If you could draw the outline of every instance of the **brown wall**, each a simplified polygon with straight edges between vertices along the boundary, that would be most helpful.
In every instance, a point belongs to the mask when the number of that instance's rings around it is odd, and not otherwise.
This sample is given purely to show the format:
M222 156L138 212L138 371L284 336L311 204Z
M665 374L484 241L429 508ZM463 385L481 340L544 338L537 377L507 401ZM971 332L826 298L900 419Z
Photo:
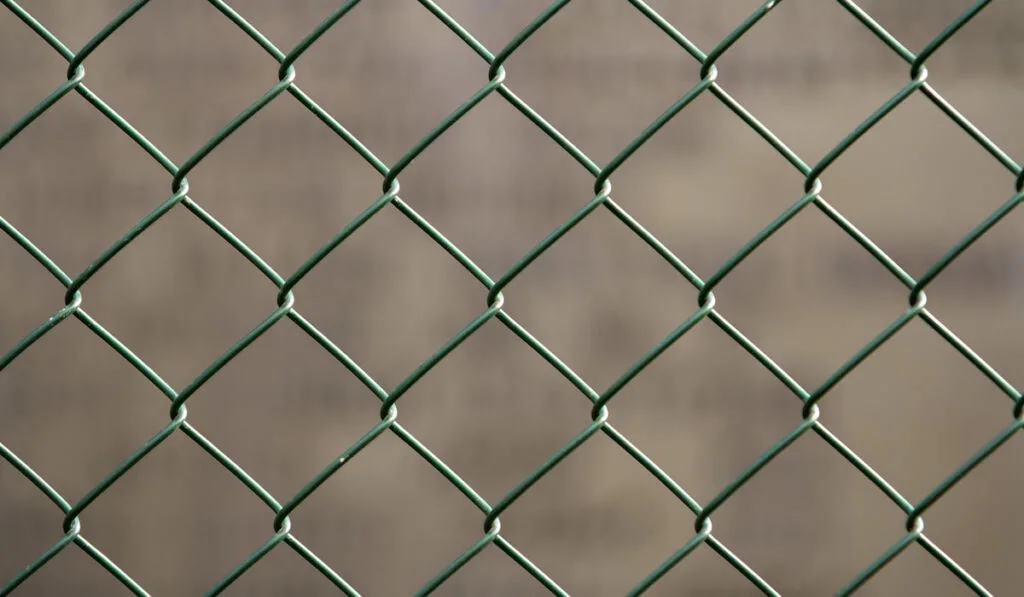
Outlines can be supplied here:
M179 391L274 309L276 289L226 243L179 206L114 259L83 289L84 308ZM593 177L495 94L444 135L401 174L402 197L491 276L500 275L592 197ZM704 279L802 194L803 177L711 95L697 99L614 174L612 197ZM915 320L825 397L821 420L911 502L917 502L1012 421L1012 402L923 322ZM589 404L542 359L494 320L420 381L400 402L400 422L493 505L589 423ZM716 291L718 310L810 392L906 309L908 292L813 206L738 267ZM505 309L600 393L697 308L694 289L607 211L599 209L505 290ZM190 196L286 277L380 194L381 177L294 99L284 94L189 173ZM625 388L611 404L611 422L703 504L800 422L800 401L714 325L703 321ZM297 309L388 390L486 308L485 289L395 209L388 208L334 252L295 289ZM379 402L348 372L286 319L221 371L189 400L189 421L283 502L378 421ZM916 277L1013 193L1014 177L922 96L913 96L823 174L824 198ZM167 423L168 400L80 323L69 318L0 373L0 438L73 503ZM625 3L592 0L571 4L508 60L506 84L600 164L606 163L662 111L698 82L698 64ZM766 468L713 515L715 535L784 595L832 595L902 536L904 514L821 439L809 433ZM86 84L179 164L276 82L276 63L209 4L153 1L88 58ZM83 534L154 595L200 595L273 535L273 515L184 435L176 433L82 514ZM74 92L0 151L0 216L26 234L72 278L170 194L171 176ZM574 595L621 595L693 536L693 515L611 441L599 433L502 515L502 535ZM484 516L396 437L386 434L343 468L293 515L293 533L365 595L409 595L480 537ZM486 65L416 3L366 2L354 10L297 62L297 83L389 165L486 81ZM719 60L720 83L811 165L906 83L908 68L836 3L788 0ZM1022 156L1020 35L1024 6L995 2L929 61L930 83L1012 157ZM930 310L1014 384L1021 345L1019 215L1012 214L942 275L928 291ZM926 534L997 595L1014 594L1021 533L1016 507L1024 493L1015 438L926 513ZM0 131L11 125L63 81L66 63L8 11L0 9ZM0 464L0 584L60 539L62 515L7 463ZM61 309L64 289L10 239L0 235L0 353ZM968 591L919 547L912 546L864 588L863 595L961 595ZM282 545L233 586L233 595L330 594L331 585ZM543 595L536 582L493 546L451 579L438 595ZM757 7L756 1L651 3L706 52ZM711 550L701 547L648 594L745 595L757 592ZM23 586L22 594L117 595L118 585L81 551L70 547ZM969 4L876 1L862 6L916 52ZM332 2L238 2L235 8L286 52L334 8ZM449 1L442 4L494 53L546 4ZM36 1L24 5L74 50L112 18L123 3Z

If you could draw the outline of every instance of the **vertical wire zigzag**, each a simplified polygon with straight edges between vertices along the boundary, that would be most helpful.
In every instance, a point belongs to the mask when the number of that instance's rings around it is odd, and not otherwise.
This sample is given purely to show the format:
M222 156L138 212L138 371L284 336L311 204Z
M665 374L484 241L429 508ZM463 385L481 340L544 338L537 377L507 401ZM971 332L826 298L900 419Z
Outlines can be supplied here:
M499 516L568 455L599 431L610 437L695 514L695 536L629 592L639 596L704 542L767 595L779 593L713 536L711 516L729 497L805 432L812 429L906 513L906 535L840 591L841 596L853 593L911 543L918 543L978 595L990 593L925 535L923 514L955 484L1024 426L1024 396L927 310L925 288L964 251L1024 200L1024 171L929 85L925 61L992 0L979 0L916 56L850 0L837 0L856 19L910 65L910 82L812 167L807 164L717 84L716 60L782 1L767 1L706 55L642 0L628 2L700 63L700 82L671 106L602 169L508 88L503 63L570 0L556 1L494 55L432 0L419 2L488 64L487 83L389 168L297 85L295 63L322 35L359 4L359 0L345 2L288 53L282 52L223 0L208 1L279 63L279 82L178 167L84 84L86 57L149 2L137 0L74 54L13 0L0 1L69 62L66 81L0 137L0 149L70 91L79 93L172 174L172 195L76 277L69 277L25 236L0 216L0 227L66 287L64 307L0 358L0 372L39 338L73 315L115 350L171 400L170 422L76 503L69 503L24 461L0 442L0 454L62 510L64 537L0 590L0 596L12 591L69 544L75 543L135 594L149 594L82 535L81 513L98 497L172 433L181 430L225 467L274 512L272 537L207 593L219 594L278 544L286 543L345 594L358 595L358 591L296 538L288 516L322 484L386 430L395 434L435 468L484 513L483 536L417 592L428 595L492 542L554 594L568 595L556 582L502 537ZM495 93L505 99L594 176L594 197L495 282L399 196L399 174L429 146L488 95ZM84 311L82 291L89 279L152 224L179 204L216 232L278 287L275 310L178 393L147 365ZM611 199L611 175L645 142L699 95L710 92L754 130L806 177L802 197L704 281ZM499 320L557 370L591 402L591 423L511 492L492 506L398 422L397 401L427 372L490 319ZM910 290L908 310L858 352L816 390L808 392L718 312L713 291L734 268L803 209L812 203ZM831 388L913 318L920 318L1013 400L1013 422L917 504L911 504L819 421L820 404ZM658 356L704 318L712 321L771 372L802 401L801 423L703 507L609 423L608 405L617 393ZM920 91L1016 177L1015 194L916 281L823 198L821 175L847 149L909 96ZM563 235L600 207L606 208L678 271L697 291L697 310L602 393L598 393L504 311L502 290ZM286 279L281 276L188 195L187 173L252 116L287 91L383 175L382 195ZM187 421L186 400L234 357L285 317L291 320L373 392L381 402L380 421L283 505ZM356 230L391 204L450 254L487 289L485 310L388 393L347 355L296 310L293 290L312 269Z

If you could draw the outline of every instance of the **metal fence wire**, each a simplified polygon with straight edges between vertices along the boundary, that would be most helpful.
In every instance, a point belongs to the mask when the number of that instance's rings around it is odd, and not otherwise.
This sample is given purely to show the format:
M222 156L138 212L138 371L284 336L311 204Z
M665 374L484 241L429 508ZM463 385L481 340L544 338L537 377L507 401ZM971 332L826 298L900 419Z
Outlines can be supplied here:
M700 546L713 550L766 595L779 592L714 535L711 517L736 491L806 432L818 435L905 513L905 535L850 581L838 594L850 595L915 542L978 595L990 593L925 534L924 514L948 491L1024 426L1024 396L927 310L926 288L964 251L1024 200L1024 171L928 83L927 59L992 1L977 2L915 55L851 0L838 0L848 13L909 66L909 81L819 161L806 163L718 84L716 63L732 45L771 13L782 1L767 1L715 47L703 51L642 0L628 2L699 64L699 81L607 163L599 166L514 93L504 63L570 1L555 1L504 47L492 52L432 0L419 3L475 52L486 65L487 82L392 165L387 165L299 87L295 62L360 2L346 1L293 48L281 50L225 1L209 0L215 8L279 63L278 82L181 164L175 164L85 84L87 59L110 35L149 3L137 0L75 52L16 2L0 0L4 6L67 61L67 79L0 136L0 151L36 119L73 91L84 98L171 174L171 195L79 273L70 275L0 215L0 228L66 287L63 307L0 357L0 373L36 341L71 317L80 321L157 387L170 401L168 424L82 497L62 496L22 458L0 443L0 454L63 511L63 537L13 578L4 579L0 594L9 594L73 543L135 594L146 595L146 589L87 539L82 520L90 505L173 433L183 433L235 476L275 513L267 541L208 590L218 595L273 549L292 549L346 595L359 595L358 588L301 542L289 516L330 477L384 433L394 434L438 471L484 514L480 538L417 592L428 595L492 543L554 595L567 595L566 590L503 537L500 515L585 442L599 433L608 436L695 515L694 531L645 578L638 578L629 595L640 595ZM81 307L87 282L161 217L174 208L189 210L277 286L276 309L183 389L176 390ZM509 269L492 278L400 197L399 176L422 152L490 94L498 94L594 177L593 198ZM401 425L399 407L402 396L462 342L493 318L499 321L533 349L592 402L591 423L496 503L485 499ZM572 228L598 209L606 209L664 259L697 290L697 302L688 318L602 392L591 387L503 310L503 289ZM716 310L715 288L743 261L805 208L819 209L907 288L908 309L816 388L804 388ZM706 279L702 279L612 199L612 175L661 128L701 95L713 95L804 175L803 188L792 190L797 200ZM1011 198L957 243L916 280L824 199L821 175L863 135L914 93L923 95L1017 177ZM917 503L911 503L818 420L830 389L914 318L922 320L1012 400L1012 414L1003 430ZM801 421L707 503L701 504L607 421L614 397L639 373L704 318L714 323L788 388L799 402ZM382 194L293 272L278 273L189 196L188 174L225 140L265 107L290 95L370 163L382 176ZM296 325L380 398L380 420L295 495L274 497L188 421L188 399L231 360L274 325ZM383 388L301 314L294 288L327 256L378 213L391 207L400 211L481 283L487 301L477 316L390 391Z

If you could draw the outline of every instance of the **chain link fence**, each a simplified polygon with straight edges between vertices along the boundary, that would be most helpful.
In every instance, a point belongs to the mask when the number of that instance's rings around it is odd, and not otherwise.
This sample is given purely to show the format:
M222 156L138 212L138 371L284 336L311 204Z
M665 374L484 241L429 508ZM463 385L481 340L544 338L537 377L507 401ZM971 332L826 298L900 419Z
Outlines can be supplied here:
M916 544L968 590L980 595L991 594L982 577L975 577L926 532L925 515L959 482L1011 439L1024 423L1024 396L929 309L927 290L962 255L1024 200L1024 170L930 84L927 63L992 1L974 2L915 54L855 2L839 0L847 18L873 35L878 46L903 61L909 80L818 160L800 156L719 83L719 64L734 45L773 16L783 2L766 1L714 46L700 48L676 25L642 0L629 0L628 5L693 61L698 81L605 162L599 164L515 92L515 73L505 65L571 2L560 0L543 9L503 47L486 48L469 29L437 3L425 0L389 10L425 11L475 54L487 81L390 165L302 88L302 58L327 33L368 3L344 2L292 47L281 48L245 17L246 6L210 0L218 15L278 63L277 82L178 164L86 84L88 59L140 11L148 10L149 0L135 1L75 51L18 2L2 0L3 7L67 62L66 79L0 135L0 155L49 110L77 94L128 137L170 176L170 195L80 270L67 271L0 211L0 229L64 287L63 306L0 355L0 375L45 336L77 319L168 399L167 423L81 496L57 490L31 461L0 442L0 456L62 511L61 538L2 582L1 594L14 593L63 551L79 549L135 595L147 595L152 589L88 538L90 507L171 437L188 437L274 513L263 544L223 573L206 594L221 594L273 551L292 550L344 595L365 594L341 563L322 557L300 539L306 529L292 520L327 481L344 476L345 467L382 438L393 434L478 509L483 526L460 554L422 583L416 595L434 594L484 551L497 549L529 574L537 587L556 595L569 595L569 587L513 542L501 518L578 449L603 434L692 515L692 532L675 535L678 544L643 576L631 580L628 595L639 595L655 588L670 571L700 551L712 552L764 595L789 594L718 535L714 514L803 436L817 436L902 512L900 537L834 590L840 595L858 593L877 574ZM190 213L275 286L275 308L185 385L177 388L86 310L90 282L161 219L181 209ZM826 200L828 171L857 142L911 97L924 97L1016 179L1004 202L915 277ZM832 389L912 321L922 321L1007 397L1005 425L920 499L910 500L822 422ZM732 273L802 212L817 210L903 286L907 307L819 384L807 388L722 313L716 292ZM403 397L463 343L493 322L501 323L589 401L589 422L504 494L487 497L402 423ZM593 180L588 200L506 269L488 272L403 196L402 175L427 150L489 98L499 98L519 113L522 126L539 130ZM613 197L615 175L665 126L700 99L717 101L777 152L803 180L802 188L791 188L792 202L704 278ZM377 171L381 192L297 267L280 272L192 196L189 176L223 143L263 111L278 102L296 102ZM192 423L190 399L232 361L277 326L294 326L377 397L379 419L293 494L274 494ZM481 285L478 312L464 315L460 329L389 390L303 313L302 282L335 252L343 252L356 232L387 210L396 210L445 252ZM644 438L627 434L611 423L617 396L638 376L701 323L716 326L766 370L793 399L776 407L799 415L797 421L710 498L699 502L687 489L687 480L676 478L640 448ZM587 380L541 340L543 333L512 318L516 299L509 286L581 223L604 210L695 289L693 306L676 305L677 326L602 388ZM0 413L14 412L15 392L0 394ZM800 334L812 339L816 331L802 328ZM18 292L9 281L6 294Z

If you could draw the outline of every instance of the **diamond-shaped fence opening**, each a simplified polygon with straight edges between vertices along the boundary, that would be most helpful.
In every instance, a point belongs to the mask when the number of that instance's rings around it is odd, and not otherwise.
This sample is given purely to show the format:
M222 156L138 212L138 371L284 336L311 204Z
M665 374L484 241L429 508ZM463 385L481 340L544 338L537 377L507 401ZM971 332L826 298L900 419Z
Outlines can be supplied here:
M1016 250L1012 241L978 243L1024 200L1024 169L969 117L942 93L959 94L957 65L986 64L988 98L1010 98L1023 73L1005 55L1024 26L1024 13L1010 3L916 3L794 2L774 20L781 1L708 3L688 12L635 0L550 3L526 24L490 48L462 23L503 18L498 2L369 3L350 0L324 9L280 4L131 2L112 17L111 7L27 6L0 0L0 54L0 163L14 151L19 160L0 172L0 252L5 280L0 299L0 346L0 416L12 437L0 437L0 495L3 561L0 595L55 591L108 595L117 582L133 594L310 593L372 594L390 587L425 594L737 594L1014 594L1016 558L990 517L1011 518L1018 477L974 472L989 456L1016 450L1024 403L1014 371L998 370L949 323L967 320L978 345L1012 351L1016 283L982 288L992 276L972 276L971 301L950 302L948 322L929 309L928 292L942 292L961 255ZM527 147L505 126L495 129L475 167L470 135L455 152L461 173L507 154L514 167L490 184L485 167L472 186L423 182L447 176L439 156L410 168L455 127L486 127L486 118L464 118L486 102L500 102L565 160L515 160ZM514 219L470 217L489 209L546 222L547 230L499 271L486 271L457 238L486 238L497 256ZM694 154L730 179L749 175L729 162L755 143L779 156L777 177L758 166L761 185L694 184L681 197L675 183ZM941 201L898 204L906 148L927 153L941 176L960 175ZM924 491L884 476L891 453L856 446L880 432L879 444L937 453ZM485 327L530 351L546 375L511 384L501 351L466 342ZM380 178L373 189L350 177L352 159L317 184L300 184L309 152L354 155ZM911 99L934 110L928 121L902 120L890 133L916 142L872 145L869 159L849 150ZM718 136L713 118L647 143L699 100L753 134ZM299 119L318 130L293 156L251 161ZM838 343L822 334L859 339L824 378L790 355L817 356ZM597 220L617 230L599 250L576 250L571 260L551 258ZM517 317L517 280L543 263L561 298L544 301L542 279ZM532 431L560 439L514 457L537 463L511 481L497 471ZM750 224L737 245L726 218L656 218L684 210L716 205ZM219 249L215 268L165 225L198 229ZM109 351L137 381L117 384L80 351ZM30 409L24 405L61 370L74 367L74 386ZM957 430L975 400L986 400L984 432L937 442ZM672 323L657 337L631 329L646 322L645 304L672 310ZM941 117L942 144L975 145L970 164L918 134ZM664 267L637 273L634 259L614 259L624 236ZM898 417L850 405L872 390L902 403ZM945 343L962 367L948 368L915 354L921 342ZM730 367L696 327L740 348L748 367ZM632 414L619 429L615 412L641 391L658 424ZM708 243L737 248L711 268L685 251ZM551 179L552 196L523 200L514 178ZM649 182L615 185L621 166L650 160ZM972 220L928 242L949 203ZM279 325L325 359L314 368L280 339ZM142 161L167 174L160 194L131 173ZM493 415L474 429L474 413L527 391L537 394ZM902 287L903 304L865 298L882 279ZM87 349L58 345L66 325L97 337ZM901 262L902 243L929 242L927 264ZM730 285L747 267L803 270ZM825 552L828 562L805 572L784 555ZM824 103L838 104L855 125L837 136ZM973 524L951 524L950 502L993 530L981 537ZM245 368L272 361L259 388L237 381ZM223 268L246 268L263 283L237 288ZM20 274L27 264L64 286L61 294ZM304 445L331 455L297 476ZM635 131L633 124L669 87L680 89ZM954 415L929 410L920 433L908 411L947 403ZM67 64L62 79L37 56L46 47ZM679 376L737 376L736 383L677 383ZM880 350L910 324L917 335L900 350ZM636 188L665 208L629 211ZM894 213L916 218L913 236L895 235ZM756 311L759 295L787 298L788 308ZM102 294L111 281L139 287L114 301ZM180 460L182 441L217 482ZM100 145L78 137L99 128L120 142ZM455 512L479 513L477 531L451 521ZM1019 277L1017 259L1001 259L996 277ZM49 305L48 315L27 323L27 302ZM813 222L828 235L779 234ZM79 464L86 454L102 454L102 472ZM936 383L937 375L973 375L971 383ZM375 268L372 286L359 276L361 258ZM520 68L533 88L521 97L515 90ZM404 224L379 237L383 214ZM822 523L790 528L801 510ZM740 380L754 366L773 384ZM606 40L625 15L632 33ZM755 340L769 336L791 349L788 355ZM814 294L789 282L819 276ZM568 167L587 185L558 184ZM998 398L1006 415L993 424L990 405ZM627 333L642 349L616 350ZM218 280L176 275L201 268ZM901 356L918 363L912 374L899 369ZM743 304L742 317L728 318L728 303ZM930 76L928 59L941 55L943 67ZM1000 15L971 28L985 8ZM287 475L260 474L269 467L294 467ZM358 400L376 417L352 416ZM140 414L164 408L159 425ZM656 90L650 74L670 65ZM132 224L111 235L108 220ZM232 62L247 42L253 57ZM25 502L29 491L51 509ZM822 146L821 156L791 149ZM507 22L526 22L519 6ZM844 191L850 179L872 182Z

